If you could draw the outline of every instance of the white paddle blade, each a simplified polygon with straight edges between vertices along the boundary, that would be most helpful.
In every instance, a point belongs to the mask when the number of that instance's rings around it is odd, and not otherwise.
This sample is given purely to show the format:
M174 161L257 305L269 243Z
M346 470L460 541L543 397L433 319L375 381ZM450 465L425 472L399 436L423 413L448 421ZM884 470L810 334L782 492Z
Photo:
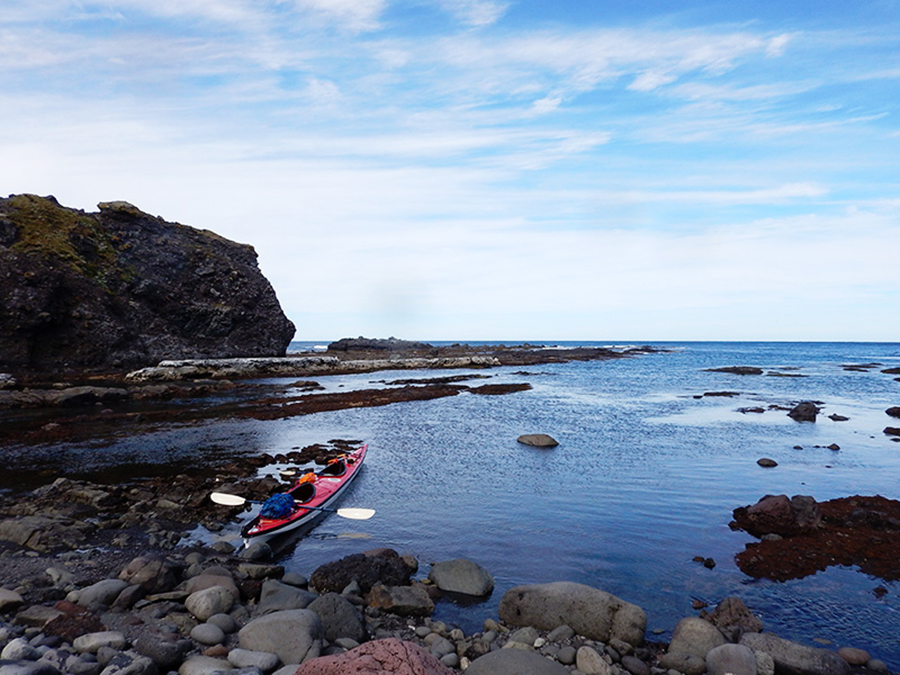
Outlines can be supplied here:
M359 520L367 520L373 517L375 513L375 509L357 508L339 508L336 512L339 516L350 519Z
M210 499L215 503L223 505L234 506L242 505L246 503L246 499L237 495L218 492L214 492L210 494Z

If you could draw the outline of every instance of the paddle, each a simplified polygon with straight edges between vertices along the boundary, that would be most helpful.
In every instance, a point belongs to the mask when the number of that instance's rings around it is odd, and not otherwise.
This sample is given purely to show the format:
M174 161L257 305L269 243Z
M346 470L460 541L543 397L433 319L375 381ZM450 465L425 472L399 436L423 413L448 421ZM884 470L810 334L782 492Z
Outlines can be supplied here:
M369 520L375 513L375 509L357 508L345 508L335 509L323 507L309 506L298 504L298 508L335 513L340 517L357 520ZM230 506L238 506L247 503L263 503L258 501L246 499L246 498L231 494L218 492L214 492L210 494L210 499L214 502L218 504Z

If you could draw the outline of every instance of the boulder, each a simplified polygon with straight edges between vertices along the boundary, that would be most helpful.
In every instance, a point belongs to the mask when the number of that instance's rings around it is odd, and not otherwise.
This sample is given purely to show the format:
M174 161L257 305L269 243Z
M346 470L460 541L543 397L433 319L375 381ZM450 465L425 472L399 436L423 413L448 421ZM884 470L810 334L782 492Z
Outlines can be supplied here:
M246 624L238 633L240 648L275 653L284 664L301 663L307 658L313 658L319 655L324 632L321 621L316 613L307 609L297 609L276 612L262 616Z
M586 675L610 675L611 671L611 665L606 662L599 652L590 646L584 645L577 650L576 657L576 666L577 670Z
M30 661L36 660L40 657L40 653L35 647L30 644L26 638L20 637L11 640L5 645L0 653L0 660L9 661L29 660Z
M525 434L519 436L516 440L520 443L534 447L545 448L555 447L559 445L558 441L546 434Z
M436 657L414 643L402 641L395 638L388 638L367 643L340 655L319 657L308 661L300 666L295 675L455 675L455 671L442 664Z
M235 600L240 600L240 594L239 589L231 576L223 572L217 573L204 572L187 580L184 585L184 590L189 595L198 591L216 586L220 586L229 590Z
M177 584L177 580L175 567L159 555L148 555L135 558L120 572L118 578L134 585L139 585L144 588L146 592L151 594L167 592L173 590Z
M712 649L726 643L725 637L713 624L698 617L687 617L680 620L676 625L668 648L669 652L675 653L680 652L690 654L705 659L708 652Z
M4 588L0 588L0 613L4 613L16 609L24 604L24 600L20 594L12 590Z
M91 610L105 609L111 605L122 591L129 586L129 583L120 579L106 579L95 583L81 590L78 599L78 604Z
M237 648L232 650L228 654L227 659L234 667L239 669L250 668L257 668L264 673L268 673L273 671L279 666L280 662L278 658L275 654L268 652L247 650L245 649Z
M91 633L80 636L73 641L72 646L78 652L82 653L86 652L93 653L97 653L102 647L111 647L112 649L119 650L123 649L127 643L125 635L118 631L103 631L101 632Z
M379 584L372 588L365 598L369 606L403 616L428 616L434 611L434 603L425 588L420 584L412 586L386 586Z
M849 664L852 666L864 666L870 661L871 657L867 651L859 648L849 647L844 647L838 650L838 655Z
M324 564L315 570L309 580L310 587L321 593L332 591L339 593L354 580L359 584L363 593L367 593L374 585L379 583L388 586L408 585L412 571L397 552L391 549L382 549L371 553L353 554L339 560Z
M367 639L366 625L360 610L342 595L334 593L326 593L310 603L307 608L317 613L322 623L325 639L332 643L341 638L350 638L360 644Z
M535 652L516 649L502 649L497 651L490 652L473 660L465 672L470 675L569 675L569 670L561 664L540 655Z
M263 614L292 609L304 609L317 598L316 594L295 587L274 579L267 579L262 585L257 612Z
M708 675L757 675L757 661L753 650L745 645L726 643L711 649L706 656L706 668Z
M65 613L55 608L42 605L31 605L18 611L15 617L15 622L22 625L43 628L49 623L61 616L65 616Z
M218 626L211 623L201 623L191 629L190 633L190 637L194 640L203 645L217 645L223 643L225 639L225 632Z
M704 659L698 656L684 652L676 652L670 651L665 654L661 655L658 662L660 667L669 670L674 670L687 675L702 675L706 670L706 664Z
M189 640L177 639L175 635L167 633L158 633L150 631L145 631L135 639L133 646L137 652L150 658L157 665L161 672L167 672L173 670L183 661L186 654L193 646Z
M894 406L885 410L886 414L892 417L900 418L900 406Z
M785 495L767 495L751 506L736 508L733 513L737 526L754 536L761 537L767 534L776 534L783 537L787 537L812 531L822 524L822 516L817 503L812 497L799 495L789 498Z
M430 571L428 577L439 590L474 596L485 596L490 595L494 587L494 578L482 567L476 563L467 559L461 558L447 561L436 562Z
M0 540L9 541L23 547L27 547L39 552L48 552L61 548L75 549L85 542L88 534L95 530L95 526L85 522L57 516L41 516L33 515L7 519L0 521Z
M701 617L713 624L727 636L732 636L732 641L737 641L744 632L761 632L763 628L762 621L750 611L740 598L733 596L728 596L719 603L711 614L703 613Z
M178 675L221 675L232 670L232 666L227 660L201 655L195 655L190 657L182 663L178 670Z
M142 366L169 358L284 355L295 328L282 312L273 288L259 270L256 251L250 246L233 242L208 231L169 222L121 202L100 203L98 214L63 207L52 197L14 195L0 200L4 236L0 252L0 276L11 284L0 312L0 367L28 368L46 372L69 368L97 368Z
M776 672L785 675L849 675L851 666L835 652L829 650L809 647L780 638L770 633L747 633L741 637L740 643L757 652L763 652L771 656L775 664Z
M212 587L197 591L188 596L185 602L185 608L195 617L201 621L205 621L213 615L229 611L234 602L234 597L227 588L220 586L212 586Z
M579 634L591 639L607 642L614 637L632 645L639 645L643 642L646 625L646 615L641 608L599 589L572 582L553 582L542 584L517 586L506 592L499 605L499 614L502 621L511 626L532 626L541 630L551 630L562 625L568 625Z
M89 633L96 633L105 631L106 627L97 615L89 611L85 607L67 602L63 601L56 603L55 608L63 613L50 621L43 627L44 634L57 636L70 643L80 636Z
M818 406L814 403L807 400L796 405L788 414L788 416L797 421L802 421L815 422L818 411Z

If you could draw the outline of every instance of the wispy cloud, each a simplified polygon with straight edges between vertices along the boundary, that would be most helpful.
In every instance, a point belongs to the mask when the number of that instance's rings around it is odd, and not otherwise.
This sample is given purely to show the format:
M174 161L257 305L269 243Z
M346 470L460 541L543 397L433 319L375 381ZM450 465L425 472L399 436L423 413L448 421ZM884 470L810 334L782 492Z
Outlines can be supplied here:
M722 337L726 314L747 335L753 328L746 317L721 309L735 302L789 314L788 295L828 316L827 297L876 298L853 317L878 316L883 330L900 330L875 307L900 280L885 245L899 229L897 101L889 84L900 76L900 37L879 25L855 25L824 31L794 18L702 22L702 7L671 18L648 15L636 4L634 21L608 21L577 3L557 5L493 0L81 0L49 0L0 8L0 154L0 182L8 191L53 193L65 203L88 209L101 200L125 198L154 213L254 244L288 311L306 336L408 332L418 337L514 337L514 317L553 315L561 337L611 325L647 327L640 317L652 311L675 323L683 310L682 337ZM336 263L367 271L367 285L334 273ZM470 322L454 336L452 316ZM703 316L720 333L701 333Z
M496 23L508 9L509 3L495 0L438 0L439 6L465 24L477 27L487 26Z

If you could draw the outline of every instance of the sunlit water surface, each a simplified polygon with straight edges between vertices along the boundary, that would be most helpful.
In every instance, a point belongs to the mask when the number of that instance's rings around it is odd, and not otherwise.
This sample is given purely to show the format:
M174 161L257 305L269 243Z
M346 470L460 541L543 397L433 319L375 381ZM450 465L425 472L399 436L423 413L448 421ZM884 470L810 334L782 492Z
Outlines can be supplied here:
M308 576L319 564L369 548L387 546L416 555L426 575L429 562L467 556L492 572L497 586L491 598L470 606L441 602L434 616L473 631L494 616L503 593L516 584L568 580L599 587L646 609L649 635L665 641L679 618L694 615L693 598L714 604L728 595L739 595L763 620L766 630L812 645L815 639L865 648L896 670L900 667L900 585L869 577L854 569L834 568L805 579L782 583L751 579L739 571L732 559L752 537L729 529L733 509L770 494L807 494L821 500L857 494L900 498L900 446L881 432L893 421L883 411L900 403L900 382L879 370L900 365L899 344L666 343L676 351L618 360L489 370L490 382L529 382L533 390L502 396L461 395L437 400L339 411L283 420L219 423L191 430L175 429L130 439L96 451L101 463L177 461L234 450L275 453L334 438L356 438L369 442L367 464L341 505L375 507L378 515L365 523L326 517L308 536L284 546L278 562ZM330 390L370 387L374 381L468 373L464 371L381 373L317 379ZM803 399L825 404L816 423L795 423L781 410L742 414L737 408L796 403ZM705 367L752 365L806 377L740 376L704 371ZM522 433L549 433L561 443L555 449L534 449L515 441ZM868 372L846 371L843 364L882 363ZM755 461L764 456L778 461L776 469L762 469ZM716 560L714 570L692 561L695 555ZM217 536L237 541L237 525ZM739 392L735 397L699 396L720 391ZM851 418L837 423L826 417L834 412ZM879 599L874 592L879 585L889 591Z

